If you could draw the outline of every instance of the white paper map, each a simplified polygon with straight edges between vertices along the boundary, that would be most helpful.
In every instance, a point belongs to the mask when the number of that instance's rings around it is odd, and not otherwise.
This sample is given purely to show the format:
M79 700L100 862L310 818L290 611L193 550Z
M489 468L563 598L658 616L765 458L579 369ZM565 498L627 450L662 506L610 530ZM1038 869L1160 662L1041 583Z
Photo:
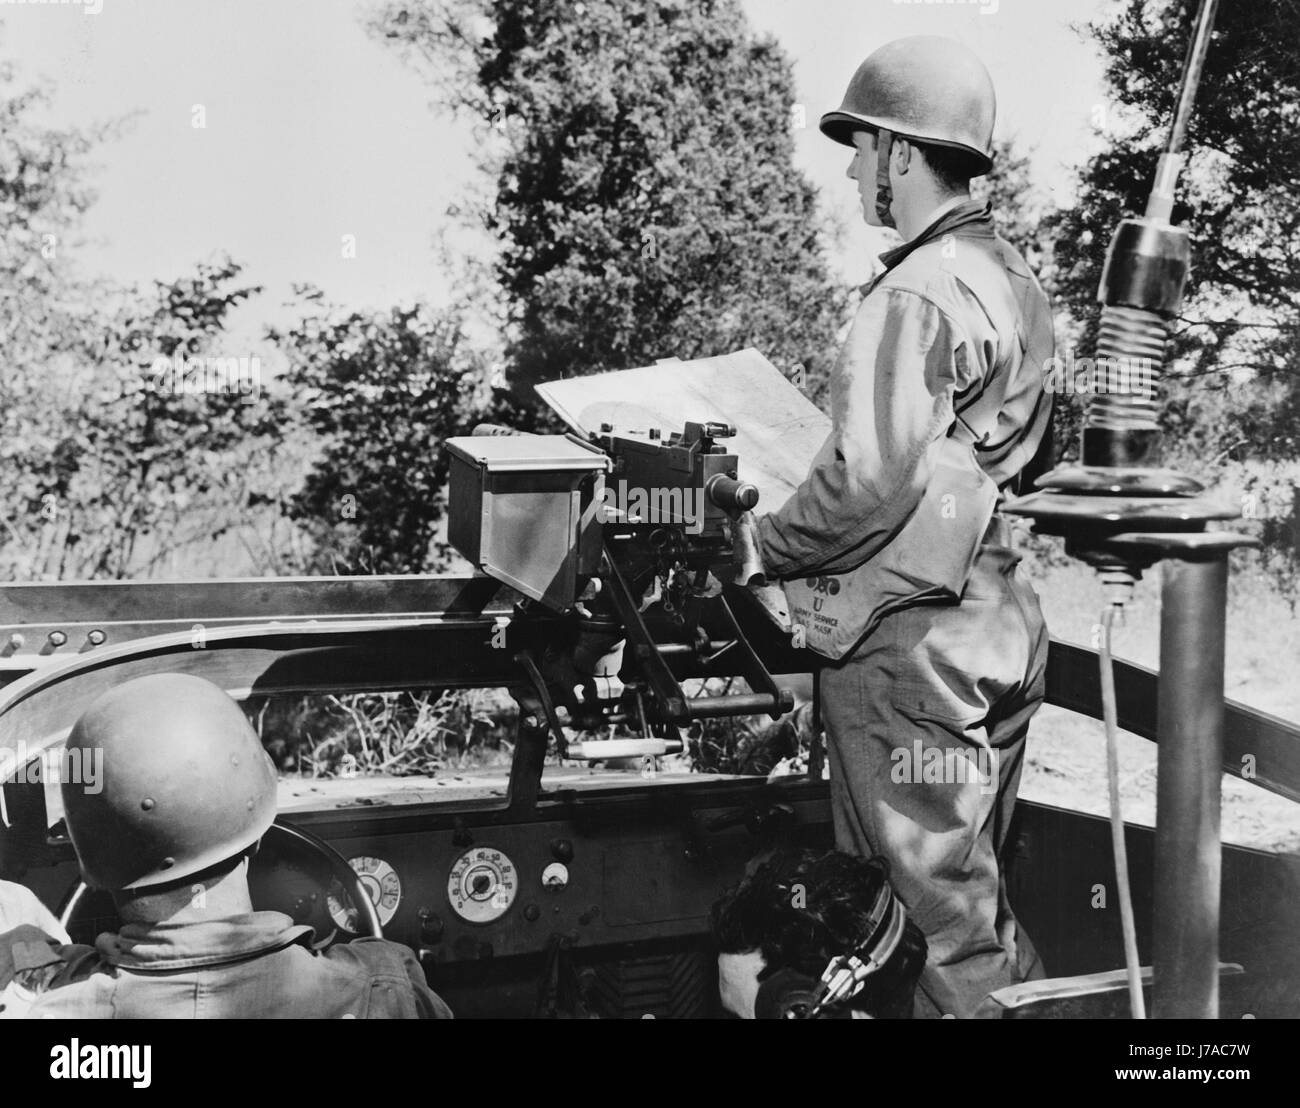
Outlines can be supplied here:
M739 477L759 487L758 515L777 510L802 482L831 429L831 421L754 348L748 348L734 353L687 361L673 360L642 368L560 380L536 386L539 394L574 430L585 436L597 431L603 422L620 431L644 431L656 426L665 434L682 431L685 421L720 421L737 428L737 436L724 442L727 450L739 456Z

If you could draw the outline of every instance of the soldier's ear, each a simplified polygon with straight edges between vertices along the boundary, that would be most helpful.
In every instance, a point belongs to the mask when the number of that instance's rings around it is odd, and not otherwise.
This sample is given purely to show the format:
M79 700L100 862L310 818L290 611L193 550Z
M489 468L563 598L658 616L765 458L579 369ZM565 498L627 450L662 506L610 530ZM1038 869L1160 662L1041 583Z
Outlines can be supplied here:
M894 170L901 176L908 172L911 161L917 154L915 146L906 139L895 136L891 151L891 157L894 162Z

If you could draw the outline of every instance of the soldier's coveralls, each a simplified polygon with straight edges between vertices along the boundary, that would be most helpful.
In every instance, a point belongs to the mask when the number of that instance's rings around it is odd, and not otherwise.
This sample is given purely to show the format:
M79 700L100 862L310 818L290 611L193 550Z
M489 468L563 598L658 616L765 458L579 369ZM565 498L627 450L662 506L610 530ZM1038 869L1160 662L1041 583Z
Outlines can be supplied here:
M929 941L929 958L918 989L917 1015L972 1015L988 992L1042 973L1010 910L999 864L1018 787L1028 722L1042 700L1048 638L1036 596L1014 570L1019 558L1002 543L1002 523L956 510L951 540L968 547L973 569L959 603L908 604L906 595L881 598L882 617L856 649L823 670L822 687L836 843L844 851L886 856L895 888ZM989 206L967 200L945 211L914 240L881 256L887 268L865 295L832 376L833 432L806 480L781 509L758 520L767 571L783 579L851 572L898 539L934 472L937 445L950 434L972 444L977 464L1001 491L1034 456L1050 423L1051 399L1042 388L1042 368L1055 347L1048 301L1018 253L995 234ZM968 768L996 767L996 782L985 786L977 773L926 773L927 749L966 756Z
M451 1018L450 1009L426 984L424 974L409 948L382 939L361 938L318 952L311 948L312 931L279 912L261 911L228 918L185 923L127 924L117 933L101 934L94 947L64 947L61 953L67 965L49 990L41 994L27 1011L28 1018L370 1018Z

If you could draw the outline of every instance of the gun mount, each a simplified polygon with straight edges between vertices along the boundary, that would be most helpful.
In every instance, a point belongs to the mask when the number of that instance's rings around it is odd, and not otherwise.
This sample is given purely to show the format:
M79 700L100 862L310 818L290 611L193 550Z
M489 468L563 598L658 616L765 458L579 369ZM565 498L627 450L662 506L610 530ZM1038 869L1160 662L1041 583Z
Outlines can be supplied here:
M533 686L520 700L565 747L563 722L583 731L608 732L626 747L628 733L645 741L646 754L682 749L678 727L700 718L768 713L774 719L794 707L790 694L778 688L741 629L725 593L728 586L747 583L759 568L743 563L740 516L758 503L758 488L739 479L739 458L722 444L735 430L720 421L687 422L681 432L618 431L607 422L592 436L512 434L508 429L483 424L472 436L448 440L452 461L449 537L456 549L481 571L519 591L525 598L499 626L501 636L536 643L539 638L526 630L543 614L549 630L543 647L526 646L515 656ZM667 660L675 655L692 672L706 672L725 655L752 691L744 694L687 696ZM574 748L586 757L606 757L604 744L596 740ZM657 639L647 627L646 616L652 615L661 631Z

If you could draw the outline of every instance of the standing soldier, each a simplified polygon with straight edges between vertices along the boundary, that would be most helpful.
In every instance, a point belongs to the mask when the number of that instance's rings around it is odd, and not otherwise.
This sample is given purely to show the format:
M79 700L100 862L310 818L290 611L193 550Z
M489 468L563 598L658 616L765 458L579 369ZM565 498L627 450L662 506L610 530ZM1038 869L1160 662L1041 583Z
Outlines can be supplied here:
M1018 787L1028 723L1042 700L1048 639L1036 595L1014 572L1018 562L994 505L1047 446L1052 401L1042 388L1042 368L1055 349L1049 303L1021 256L995 233L990 205L971 200L968 180L990 170L995 98L990 76L974 53L948 39L920 35L891 42L868 57L853 76L841 107L821 118L822 133L855 151L847 175L857 183L867 223L897 228L905 243L881 256L886 270L871 286L858 311L832 377L833 432L802 485L780 509L758 521L767 571L784 579L818 576L822 590L842 605L837 630L842 657L821 675L837 846L852 853L887 857L895 888L928 939L929 957L917 996L917 1014L970 1016L990 991L1040 974L1034 952L1011 912L999 863Z

